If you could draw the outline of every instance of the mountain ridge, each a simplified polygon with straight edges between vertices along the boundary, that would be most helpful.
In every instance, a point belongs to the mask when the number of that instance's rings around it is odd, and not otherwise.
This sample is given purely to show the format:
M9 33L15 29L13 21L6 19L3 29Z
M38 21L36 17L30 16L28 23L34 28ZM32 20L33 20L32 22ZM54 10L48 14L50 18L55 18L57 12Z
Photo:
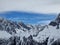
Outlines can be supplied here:
M58 38L60 40L60 37L59 34L60 34L60 27L59 27L59 29L56 28L57 27L57 24L53 23L56 22L56 20L54 22L52 22L53 24L48 24L48 25L40 25L38 24L38 25L31 25L29 24L29 25L26 24L22 22L16 22L3 18L0 17L0 32L3 31L2 33L0 33L2 35L3 34L3 36L2 37L6 37L1 39L1 37L0 37L0 44L3 45L5 44L5 45L51 45L56 43L58 43L58 45L59 45L60 43L59 43L60 41L59 42L55 42L58 41ZM4 31L7 35L4 35ZM53 26L54 24L55 26ZM7 37L8 39L6 39ZM7 41L9 41L7 42ZM50 22L51 23L51 22ZM60 25L59 25L60 26ZM9 35L9 36L8 36Z

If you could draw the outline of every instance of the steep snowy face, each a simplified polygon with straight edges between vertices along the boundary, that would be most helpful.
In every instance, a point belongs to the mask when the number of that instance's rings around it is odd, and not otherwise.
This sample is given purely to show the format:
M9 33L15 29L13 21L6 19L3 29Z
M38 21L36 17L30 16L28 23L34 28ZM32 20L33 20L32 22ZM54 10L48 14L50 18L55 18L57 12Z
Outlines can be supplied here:
M28 38L30 35L28 31L26 29L25 33L24 31L20 29L16 29L16 33L17 32L15 35L19 37L20 37L20 38L23 42L23 37Z
M12 35L5 31L0 31L0 39L9 39Z
M48 41L48 45L50 45L56 41L56 40L60 39L60 29L56 29L56 27L50 27L51 31L50 30L50 35Z
M46 26L45 29L43 31L39 32L39 33L37 37L33 37L34 40L38 42L42 43L49 37L48 41L48 45L52 44L53 42L59 39L60 37L60 29L56 29L56 25L55 27L51 26L48 25L48 29ZM53 40L51 39L55 39ZM52 42L50 41L52 40Z
M48 37L48 41L47 44L50 45L60 38L59 33L60 35L60 29L56 29L56 25L55 27L48 25L48 27L46 27L41 31L39 32L37 36L34 37L33 35L33 40L37 42L35 43L39 42L40 43L44 43ZM20 39L19 41L21 41L22 39L23 42L20 43L24 43L24 39L23 40L24 37L28 40L32 40L28 38L31 36L29 35L32 35L33 31L31 29L32 32L31 32L28 30L24 31L20 29L15 28L17 29L15 29L17 33L15 35L21 38ZM8 33L4 32L2 33L7 33L4 35L7 35L8 34L9 36L4 38L9 38L10 37L10 34ZM52 39L52 43L51 41ZM0 35L1 35L1 34L0 33Z

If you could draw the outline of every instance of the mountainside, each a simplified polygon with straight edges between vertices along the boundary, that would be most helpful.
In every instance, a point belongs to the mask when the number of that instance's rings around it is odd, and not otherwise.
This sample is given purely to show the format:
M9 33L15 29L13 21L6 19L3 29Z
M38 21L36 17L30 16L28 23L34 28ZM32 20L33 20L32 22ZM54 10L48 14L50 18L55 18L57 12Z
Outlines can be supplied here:
M4 18L0 17L0 45L59 45L60 43L60 24L58 29L57 27L56 20L52 22L49 23L51 24L45 25L38 25L40 24L37 25L25 24L22 22L16 22L9 20L8 20ZM55 25L55 26L54 27L54 25Z

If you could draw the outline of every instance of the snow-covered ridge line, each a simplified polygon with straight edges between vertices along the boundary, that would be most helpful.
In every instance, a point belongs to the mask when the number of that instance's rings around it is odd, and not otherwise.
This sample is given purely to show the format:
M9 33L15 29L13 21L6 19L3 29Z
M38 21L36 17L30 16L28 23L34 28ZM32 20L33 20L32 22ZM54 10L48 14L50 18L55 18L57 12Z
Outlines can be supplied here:
M57 24L58 20L52 21L50 24L47 25L44 25L42 26L38 24L38 25L30 25L30 24L29 25L24 24L23 22L14 22L14 21L11 21L3 18L0 18L0 31L1 33L0 34L1 36L0 36L0 41L2 41L2 45L5 43L6 43L6 45L11 45L12 44L12 45L51 45L54 44L56 42L57 43L56 41L58 41L58 45L60 41L57 40L60 40L60 25ZM5 41L3 41L3 39L7 39L8 38L8 40L7 40L8 42L6 42L6 40ZM1 39L2 38L2 40ZM3 42L5 42L3 43ZM59 26L59 27L58 26ZM6 36L7 35L7 36Z

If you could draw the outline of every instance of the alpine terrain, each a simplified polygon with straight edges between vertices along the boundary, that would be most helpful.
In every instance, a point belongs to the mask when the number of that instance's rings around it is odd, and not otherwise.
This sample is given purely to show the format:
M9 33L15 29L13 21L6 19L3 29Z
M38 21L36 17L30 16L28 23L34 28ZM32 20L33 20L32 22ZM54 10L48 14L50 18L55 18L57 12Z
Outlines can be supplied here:
M60 45L60 29L59 25L60 27L59 23L60 19L59 18L60 16L58 15L56 19L51 21L48 25L42 25L38 24L36 25L26 24L22 22L15 22L4 18L0 17L0 45Z

